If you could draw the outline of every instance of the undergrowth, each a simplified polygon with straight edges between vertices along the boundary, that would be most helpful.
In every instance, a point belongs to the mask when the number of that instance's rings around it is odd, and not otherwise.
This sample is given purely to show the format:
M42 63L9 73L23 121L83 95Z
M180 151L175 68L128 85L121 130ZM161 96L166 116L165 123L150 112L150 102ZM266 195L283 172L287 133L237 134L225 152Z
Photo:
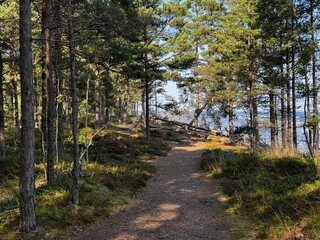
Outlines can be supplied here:
M240 215L250 220L251 224L246 226L245 234L241 239L320 239L320 181L316 176L314 166L301 154L289 152L285 155L283 151L268 150L254 155L250 155L247 150L234 148L220 149L215 144L213 149L209 150L203 154L202 167L207 172L220 183L224 192L228 197L228 212L232 215Z
M72 178L71 174L72 162L72 150L71 137L67 138L65 154L56 166L56 182L54 186L47 186L44 173L45 167L40 151L37 152L36 171L36 209L37 231L29 236L20 236L18 227L19 221L18 217L19 191L19 143L11 141L8 137L7 156L7 161L0 161L0 239L50 239L57 238L66 231L79 231L84 225L92 223L98 219L102 219L120 210L124 205L141 187L145 186L147 181L155 172L154 160L155 156L164 156L169 149L168 145L163 143L161 139L153 137L150 144L146 144L144 137L138 133L134 133L123 127L112 127L101 131L94 137L93 142L89 149L89 162L84 164L83 171L84 176L81 180L80 206L71 205L71 198ZM95 132L91 127L87 129L89 139ZM80 132L80 140L83 139L85 130L83 127ZM80 141L82 148L84 150L84 144Z

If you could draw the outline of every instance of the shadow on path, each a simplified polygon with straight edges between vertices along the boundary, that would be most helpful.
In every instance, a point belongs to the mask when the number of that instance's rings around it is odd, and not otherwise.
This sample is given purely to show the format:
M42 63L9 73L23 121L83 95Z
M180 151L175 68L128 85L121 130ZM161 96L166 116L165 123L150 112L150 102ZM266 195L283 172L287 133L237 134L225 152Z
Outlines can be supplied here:
M157 160L157 173L150 181L146 188L142 190L137 199L133 201L125 211L108 218L106 222L88 229L79 235L74 237L74 239L94 239L137 240L168 239L181 240L196 239L208 239L225 240L232 239L228 234L229 228L224 219L225 211L223 204L214 197L214 191L211 185L199 168L202 153L205 148L205 143L200 142L174 146L166 157L162 157Z

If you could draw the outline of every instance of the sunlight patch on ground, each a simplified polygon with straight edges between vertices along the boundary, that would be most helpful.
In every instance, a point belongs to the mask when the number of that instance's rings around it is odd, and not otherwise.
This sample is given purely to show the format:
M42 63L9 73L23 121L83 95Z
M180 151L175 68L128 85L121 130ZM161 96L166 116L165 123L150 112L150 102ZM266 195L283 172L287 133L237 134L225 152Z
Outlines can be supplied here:
M139 229L144 230L154 230L164 225L166 221L175 220L178 216L178 212L177 212L180 207L180 206L176 204L172 204L166 203L158 206L157 210L155 212L144 214L135 219L133 222Z

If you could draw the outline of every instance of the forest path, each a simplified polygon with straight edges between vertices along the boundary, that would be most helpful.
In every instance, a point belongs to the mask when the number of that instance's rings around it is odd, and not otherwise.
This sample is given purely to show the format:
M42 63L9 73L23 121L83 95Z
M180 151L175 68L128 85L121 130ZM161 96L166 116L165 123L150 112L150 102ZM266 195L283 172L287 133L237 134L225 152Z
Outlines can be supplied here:
M202 171L199 166L201 159L201 154L205 149L206 143L202 142L189 142L182 145L174 144L172 149L166 157L159 157L157 161L157 171L155 175L149 182L146 188L143 189L136 199L131 202L126 210L115 215L109 218L105 221L86 230L73 238L86 240L91 239L97 240L101 239L128 240L144 240L163 239L186 240L211 239L222 240L234 239L228 233L229 228L225 221L225 207L218 199L218 193Z

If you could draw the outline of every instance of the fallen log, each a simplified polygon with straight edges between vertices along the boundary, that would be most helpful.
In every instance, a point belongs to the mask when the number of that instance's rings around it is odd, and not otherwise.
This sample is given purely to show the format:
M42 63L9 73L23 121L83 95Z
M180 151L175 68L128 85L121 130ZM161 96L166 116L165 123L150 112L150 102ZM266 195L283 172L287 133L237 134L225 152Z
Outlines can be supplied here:
M160 121L172 126L172 125L176 127L177 128L182 129L189 132L198 134L209 135L218 136L222 136L229 137L224 134L218 131L212 130L208 128L201 127L190 125L191 124L175 121L173 121L166 119L155 117L154 117L150 120ZM168 127L161 126L160 128L164 129ZM153 128L157 127L153 125ZM167 130L169 130L168 128ZM171 128L170 130L172 130Z

